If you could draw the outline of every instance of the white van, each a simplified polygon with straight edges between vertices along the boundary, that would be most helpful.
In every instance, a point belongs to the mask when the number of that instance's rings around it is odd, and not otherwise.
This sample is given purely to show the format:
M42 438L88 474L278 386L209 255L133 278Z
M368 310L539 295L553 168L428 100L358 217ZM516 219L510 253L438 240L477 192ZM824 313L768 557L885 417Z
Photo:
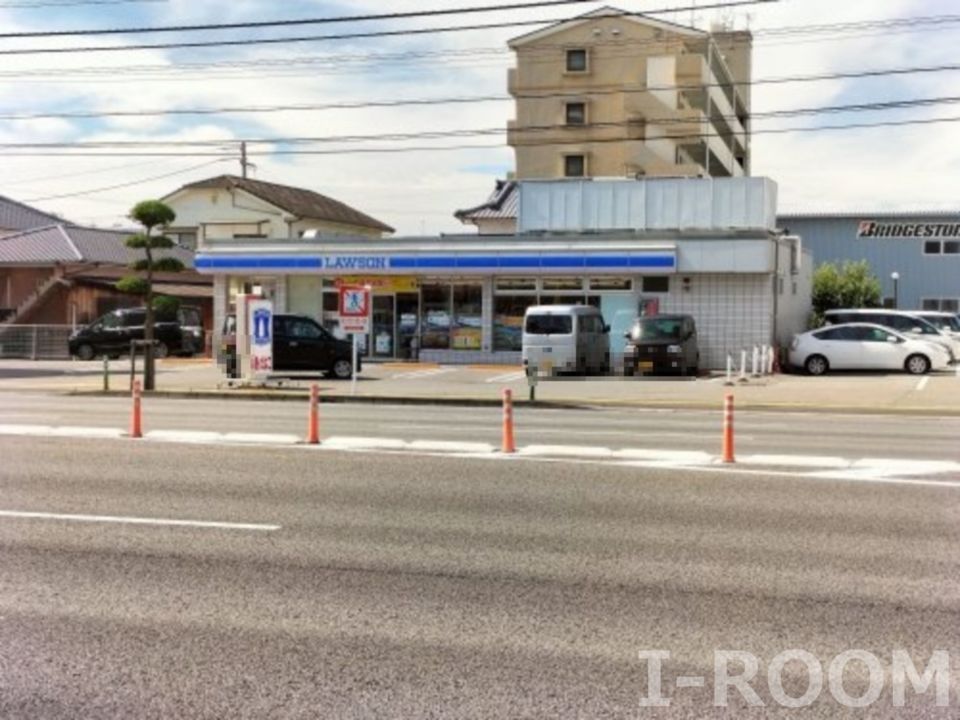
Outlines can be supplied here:
M609 327L604 322L600 310L593 306L581 305L530 306L525 312L522 342L522 359L525 368L534 367L541 374L547 375L564 372L585 373L607 373L610 367L609 346Z

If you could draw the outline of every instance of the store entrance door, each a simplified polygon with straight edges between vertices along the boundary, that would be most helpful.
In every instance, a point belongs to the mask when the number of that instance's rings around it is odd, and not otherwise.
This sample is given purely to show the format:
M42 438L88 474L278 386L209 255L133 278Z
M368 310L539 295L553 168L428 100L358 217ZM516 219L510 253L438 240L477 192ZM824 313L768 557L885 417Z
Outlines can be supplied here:
M395 328L395 299L393 295L374 295L372 305L372 356L380 358L395 358L396 347Z
M396 330L398 353L399 358L414 361L418 359L419 340L418 336L419 328L419 293L397 293L396 298Z

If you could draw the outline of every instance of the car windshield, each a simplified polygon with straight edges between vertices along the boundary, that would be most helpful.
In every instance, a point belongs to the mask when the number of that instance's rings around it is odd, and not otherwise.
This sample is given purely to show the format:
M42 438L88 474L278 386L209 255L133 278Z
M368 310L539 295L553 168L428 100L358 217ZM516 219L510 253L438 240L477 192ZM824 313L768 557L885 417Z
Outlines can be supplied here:
M960 332L960 320L955 316L925 316L923 318L940 330L945 330L953 332Z
M571 316L567 315L543 314L533 314L528 316L526 321L525 332L532 335L539 335L558 334L562 335L571 334L573 325Z
M649 318L639 320L632 330L632 334L635 339L650 340L656 340L679 339L682 333L683 323L681 319L674 318L670 319L666 318Z

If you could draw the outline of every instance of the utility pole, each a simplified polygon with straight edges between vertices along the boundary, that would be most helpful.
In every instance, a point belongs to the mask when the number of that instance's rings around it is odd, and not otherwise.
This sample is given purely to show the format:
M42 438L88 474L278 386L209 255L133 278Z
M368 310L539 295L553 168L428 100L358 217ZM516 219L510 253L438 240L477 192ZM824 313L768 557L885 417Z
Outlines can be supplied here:
M248 169L247 150L245 141L241 141L240 147L241 151L241 163L242 177L246 180L248 173Z

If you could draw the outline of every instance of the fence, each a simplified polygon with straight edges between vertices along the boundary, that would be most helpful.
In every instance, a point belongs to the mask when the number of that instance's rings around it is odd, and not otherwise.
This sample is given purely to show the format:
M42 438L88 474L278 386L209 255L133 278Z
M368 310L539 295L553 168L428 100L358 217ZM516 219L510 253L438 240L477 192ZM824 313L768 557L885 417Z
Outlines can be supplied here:
M69 359L68 339L74 328L63 325L0 325L0 358L41 359Z

